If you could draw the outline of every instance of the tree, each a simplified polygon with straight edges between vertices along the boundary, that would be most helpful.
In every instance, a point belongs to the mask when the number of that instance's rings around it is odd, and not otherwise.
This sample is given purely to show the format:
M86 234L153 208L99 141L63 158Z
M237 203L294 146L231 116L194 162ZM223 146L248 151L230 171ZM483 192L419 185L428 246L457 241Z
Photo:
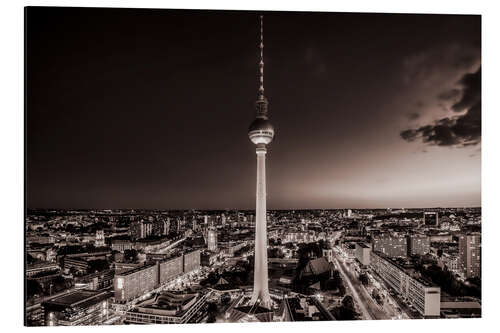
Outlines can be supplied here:
M42 286L35 280L28 279L26 284L27 292L27 297L30 298L39 295L37 296L42 295L43 291Z
M365 286L367 286L369 283L369 279L367 274L365 273L363 273L359 275L359 279L361 283Z
M212 303L208 303L207 312L208 312L208 316L207 323L214 323L216 320L217 310L217 306L216 304L211 302Z
M271 258L284 258L284 254L282 253L281 249L277 248L268 248L268 257Z
M128 249L124 251L124 259L127 261L132 261L130 262L136 261L138 252L134 249Z
M345 296L341 303L341 306L335 308L332 312L333 315L339 320L353 320L355 319L357 314L354 307L354 302L351 296L347 295L349 296Z
M342 284L338 286L339 293L338 291L339 296L344 296L346 292L346 289L344 285Z
M349 295L348 295L344 297L341 303L345 308L354 310L354 302L351 296Z
M92 273L102 271L109 269L109 264L107 260L103 259L97 259L88 262L89 266L88 271Z

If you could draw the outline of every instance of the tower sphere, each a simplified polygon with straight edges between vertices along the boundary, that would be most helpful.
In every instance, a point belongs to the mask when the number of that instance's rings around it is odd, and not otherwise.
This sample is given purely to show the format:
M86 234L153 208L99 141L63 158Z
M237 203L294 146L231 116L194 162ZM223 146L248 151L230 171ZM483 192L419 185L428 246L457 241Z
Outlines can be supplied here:
M249 128L248 133L249 138L255 145L262 144L268 145L273 139L274 135L274 128L270 121L265 117L257 117L251 124Z

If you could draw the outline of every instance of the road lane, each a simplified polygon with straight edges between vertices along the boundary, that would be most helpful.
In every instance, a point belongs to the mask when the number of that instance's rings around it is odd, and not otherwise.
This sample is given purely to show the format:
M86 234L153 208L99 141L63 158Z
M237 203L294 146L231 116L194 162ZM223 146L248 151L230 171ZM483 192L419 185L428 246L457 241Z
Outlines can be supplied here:
M335 256L334 260L342 276L344 281L346 281L352 294L362 313L364 319L372 320L373 318L362 301L358 293L352 284L350 279L345 272L343 266Z

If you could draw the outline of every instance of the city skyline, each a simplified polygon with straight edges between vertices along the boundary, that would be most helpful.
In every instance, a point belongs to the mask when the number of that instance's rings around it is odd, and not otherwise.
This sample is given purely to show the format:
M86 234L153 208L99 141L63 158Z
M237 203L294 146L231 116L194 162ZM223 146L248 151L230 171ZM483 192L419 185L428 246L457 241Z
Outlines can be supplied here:
M24 326L56 326L294 322L386 320L482 318L483 296L481 177L481 16L364 14L29 7L25 11L26 87L24 254Z
M26 202L27 208L61 208L252 209L254 202L252 147L243 133L252 118L256 87L256 12L55 8L28 8L27 13L27 123ZM263 12L267 16L266 81L273 118L280 126L267 164L269 209L331 208L444 207L481 206L480 118L480 16L447 15Z

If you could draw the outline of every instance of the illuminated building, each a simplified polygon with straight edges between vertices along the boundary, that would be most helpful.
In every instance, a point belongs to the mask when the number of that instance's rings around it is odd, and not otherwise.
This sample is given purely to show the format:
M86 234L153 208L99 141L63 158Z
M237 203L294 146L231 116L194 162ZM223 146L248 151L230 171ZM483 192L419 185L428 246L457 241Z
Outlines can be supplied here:
M366 266L370 265L370 262L371 248L367 245L363 243L356 243L355 248L355 256L358 261L363 265Z
M332 263L333 261L333 249L329 248L330 249L323 249L322 251L323 257L325 257L329 263Z
M189 293L167 291L155 295L155 296L139 304L132 309L126 312L125 322L132 324L172 324L195 323L200 321L204 316L198 312L202 309L206 302L206 299L209 294Z
M191 252L184 255L183 256L183 272L184 274L189 273L200 268L201 262L201 254L200 250L196 250Z
M429 226L438 226L439 224L439 220L438 213L436 212L424 212L423 215L423 221L424 225Z
M111 243L111 249L114 251L124 252L126 250L131 250L132 248L132 243L130 240L122 239L113 239Z
M96 231L95 246L98 247L104 247L105 245L105 240L104 231L102 230L98 230Z
M108 301L112 293L104 291L77 290L42 303L44 314L45 326L66 326L89 325L96 325L103 324L108 317L109 306Z
M460 235L459 240L459 268L462 275L466 278L481 277L481 233L471 233L473 234Z
M158 265L154 264L150 265L139 267L115 275L114 281L115 301L119 303L128 301L143 295L147 292L151 291L158 287Z
M160 276L159 281L160 279L160 284L163 284L173 280L174 279L183 274L183 255L175 258L160 262L160 270L159 274Z
M217 231L215 228L211 227L210 229L209 227L207 238L207 246L209 251L215 252L217 249Z
M427 281L420 278L418 274L412 271L412 269L404 267L395 260L390 258L379 252L372 252L371 257L371 266L376 273L381 276L386 283L401 296L409 301L422 316L427 317L440 317L440 305L441 297L440 293L441 289Z
M134 299L154 290L166 283L178 277L196 270L200 268L201 262L200 253L199 249L185 254L162 261L158 261L154 264L149 264L131 269L126 271L115 274L113 286L114 286L114 295L116 303L124 303Z
M130 224L130 233L132 238L135 239L141 239L146 238L151 235L153 234L153 224L150 222L146 222L142 220L140 221L135 221Z
M429 253L430 251L430 239L428 236L422 235L412 235L408 237L408 254L412 256L415 255L424 255Z
M373 251L380 252L390 257L397 257L406 258L408 250L407 247L407 241L406 237L398 236L383 235L378 237L374 237L372 243L372 247Z

